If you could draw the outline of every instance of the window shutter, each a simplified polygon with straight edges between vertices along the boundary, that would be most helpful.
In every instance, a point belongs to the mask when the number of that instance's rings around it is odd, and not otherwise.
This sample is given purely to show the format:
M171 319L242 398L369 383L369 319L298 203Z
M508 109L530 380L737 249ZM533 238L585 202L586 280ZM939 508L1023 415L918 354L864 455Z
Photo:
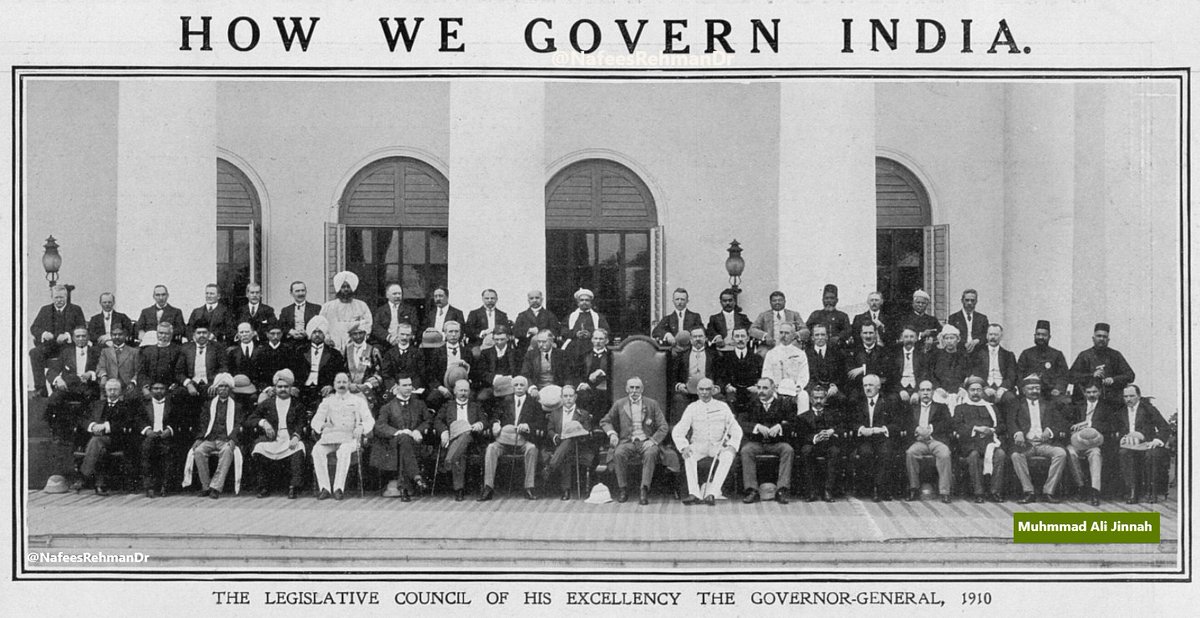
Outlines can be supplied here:
M325 257L326 300L336 297L336 292L333 288L332 278L337 273L345 269L346 258L345 251L345 225L326 222L325 227L324 243Z
M948 224L924 226L925 265L925 289L931 293L933 315L944 322L948 317L950 305L949 283Z
M664 300L663 287L663 276L665 260L664 253L664 236L662 225L650 228L651 266L651 278L650 282L651 300L650 304L651 312L649 328L653 328L662 317Z

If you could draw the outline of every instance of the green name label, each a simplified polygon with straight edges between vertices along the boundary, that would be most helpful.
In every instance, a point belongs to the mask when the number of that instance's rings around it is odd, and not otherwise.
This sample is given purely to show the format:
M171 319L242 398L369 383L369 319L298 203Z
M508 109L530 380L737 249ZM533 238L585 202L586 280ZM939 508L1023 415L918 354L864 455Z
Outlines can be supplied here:
M1132 513L1056 513L1018 512L1013 514L1013 543L1160 543L1160 513L1152 511Z

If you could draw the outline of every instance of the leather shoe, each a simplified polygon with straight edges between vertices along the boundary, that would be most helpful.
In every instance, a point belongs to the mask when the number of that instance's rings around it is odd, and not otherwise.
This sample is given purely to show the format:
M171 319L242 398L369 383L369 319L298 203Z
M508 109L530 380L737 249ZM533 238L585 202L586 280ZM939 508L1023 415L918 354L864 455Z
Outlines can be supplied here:
M688 496L682 499L681 503L684 505L689 506L701 503L703 500L697 496L689 494Z
M758 491L754 489L748 489L742 501L745 504L751 504L760 501L760 495Z
M482 490L480 495L476 501L483 502L488 501L493 498L494 491L492 487L485 485Z
M560 499L563 501L569 501L570 499L570 489L564 489L562 492Z
M411 502L412 498L410 492L407 490L403 490L399 500L402 502Z
M703 499L704 503L709 506L715 506L716 502L715 495L710 494Z
M943 504L950 504L951 502L951 498L949 494L941 494L940 499Z
M289 500L296 499L298 496L298 488L294 487L289 487L288 494L287 496Z
M1148 496L1147 501L1150 504L1156 504L1158 501L1158 496L1157 492L1152 488Z
M257 498L264 498L268 496L269 494L269 490L265 488L261 489L257 492Z
M1043 494L1042 501L1047 503L1056 504L1060 502L1060 500L1057 496L1052 493L1048 494Z
M101 496L110 496L110 491L106 487L97 485L94 490L95 494Z
M196 492L195 496L203 498L203 497L207 497L210 491L208 488L203 488Z
M816 502L819 498L817 492L809 492L805 500L805 501L809 503Z
M628 488L620 487L618 493L618 497L617 499L618 503L623 503L627 502L628 498Z
M321 489L317 497L318 500L325 500L331 498L331 493L326 489Z
M156 497L156 493L154 489L147 489L146 492L146 497L152 499Z
M428 486L422 476L418 475L413 478L413 482L419 490L423 492L428 490Z
M340 501L344 499L344 491L341 489L336 489L333 494L334 499Z
M455 496L454 500L457 502L462 502L465 498L465 489L455 489Z
M872 490L872 501L877 503L882 501L883 499L878 489Z
M1136 492L1131 492L1128 496L1126 500L1126 504L1137 504L1138 502L1137 496Z
M1031 492L1026 492L1018 502L1020 504L1028 504L1032 503L1036 501L1036 495Z
M82 480L76 480L71 484L70 489L75 492L79 491L83 488L84 484Z
M1100 504L1100 491L1092 488L1089 503L1092 507L1098 507Z
M1004 498L998 493L992 493L988 496L990 500L995 503L1000 503L1004 502Z
M526 500L533 501L538 499L534 492L532 488L527 488L524 492L524 496Z
M645 506L649 504L648 493L648 488L644 486L640 488L639 495L639 505Z
M219 499L221 491L214 489L210 489L208 496L209 498L214 500Z
M788 494L788 488L784 487L778 488L776 493L775 500L777 503L785 505L789 503Z
M913 489L909 488L906 500L908 502L914 502L919 500L920 495L920 491L917 489Z
M823 501L827 503L832 503L835 501L830 491L827 489L823 491Z
M985 497L981 494L975 496L974 501L977 504L981 504L985 502Z

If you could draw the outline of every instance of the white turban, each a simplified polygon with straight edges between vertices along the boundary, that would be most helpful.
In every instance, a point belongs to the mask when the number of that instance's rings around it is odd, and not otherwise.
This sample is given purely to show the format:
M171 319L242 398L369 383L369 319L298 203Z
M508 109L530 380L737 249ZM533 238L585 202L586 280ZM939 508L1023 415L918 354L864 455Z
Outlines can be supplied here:
M949 335L959 336L960 332L958 328L949 324L945 324L942 328L939 334L939 337Z
M343 271L338 273L333 277L334 289L335 292L339 291L345 283L349 284L352 291L356 291L359 283L358 276L352 272L348 271Z
M221 373L216 375L211 384L211 388L215 389L223 384L232 388L234 387L235 383L233 376L228 373Z
M594 294L591 290L584 288L579 288L574 294L574 299L578 301L581 297L586 296L590 298L594 298Z
M919 289L913 293L913 298L923 298L927 301L931 299L930 295L923 290Z
M272 379L273 384L277 382L281 379L284 379L289 386L294 385L295 379L293 372L290 369L284 368L275 373Z
M324 334L328 334L330 326L328 319L322 315L316 315L307 324L305 330L310 337L314 331L319 330Z

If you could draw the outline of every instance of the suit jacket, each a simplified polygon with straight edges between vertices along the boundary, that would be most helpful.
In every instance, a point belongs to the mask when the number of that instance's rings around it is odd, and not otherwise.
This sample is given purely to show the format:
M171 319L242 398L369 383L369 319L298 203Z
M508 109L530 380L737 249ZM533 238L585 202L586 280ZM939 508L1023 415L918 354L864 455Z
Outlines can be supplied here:
M233 328L233 332L236 332L237 325L244 322L248 322L257 335L257 339L259 343L265 344L267 340L267 329L270 324L275 321L276 316L274 308L261 302L257 307L255 315L251 316L249 310L249 305L243 305L236 311L234 319L232 323ZM285 331L291 327L285 327Z
M725 318L721 311L710 316L706 328L706 333L710 340L718 336L722 337L724 340L728 340L730 333L727 328ZM745 313L739 312L734 312L734 328L744 328L749 329L751 325L751 321Z
M79 383L77 368L76 346L63 346L53 369L47 373L47 378L51 381L61 375L66 383L70 386ZM89 346L87 350L84 371L96 371L99 363L100 355L100 346Z
M561 325L557 316L547 308L543 307L535 317L531 308L519 313L513 325L513 335L516 340L519 353L524 354L532 338L528 333L529 329L535 327L539 330L550 330L556 341L561 333Z
M551 366L554 384L566 384L574 371L573 364L564 351L557 348L551 348ZM527 351L521 366L520 375L525 376L529 381L530 385L540 386L541 364L541 352L539 348L534 347Z
M106 347L100 350L100 357L97 367L97 379L100 384L108 378L115 377L121 380L126 386L137 381L138 373L140 366L140 349L127 343L120 348L112 347Z
M147 433L153 430L154 420L154 410L152 399L148 399L142 402L139 416L137 420L142 424L131 427L140 434ZM164 410L162 424L164 430L169 427L172 429L172 434L177 435L181 428L174 425L177 422L176 417L175 405L170 396L164 399Z
M30 328L30 332L36 345L41 344L41 337L44 332L49 332L57 339L58 335L66 334L70 335L75 328L88 326L82 310L79 306L67 302L59 316L52 303L41 307Z
M398 461L397 450L394 446L392 440L396 432L402 430L413 430L424 436L431 424L431 415L424 401L413 395L406 403L401 403L399 399L393 399L379 410L372 432L372 445L370 451L370 465L381 470L393 471L398 469Z
M993 440L991 436L974 435L973 430L975 426L992 427L1002 443L1008 433L1005 419L995 405L990 404L997 417L994 421L984 405L972 405L964 402L956 407L953 416L953 427L958 440L960 452L964 455L975 449L982 455L987 447Z
M813 439L816 434L827 429L833 429L834 433L828 442L832 444L838 444L840 440L846 437L847 429L842 411L836 407L826 406L820 417L811 409L799 414L790 433L794 436L796 443L800 446L813 444Z
M1052 399L1043 399L1038 402L1041 413L1041 427L1052 429L1053 435L1049 442L1051 444L1065 445L1069 440L1069 421ZM1006 424L1008 438L1012 438L1016 432L1027 433L1031 427L1031 422L1028 401L1025 397L1019 397L1019 405L1011 407Z
M562 409L560 408L546 415L547 420L546 425L547 431L547 435L554 438L559 438L563 432L563 418ZM585 430L591 430L592 426L592 416L588 411L576 406L571 415L571 419L580 423Z
M871 319L870 311L868 310L856 315L852 320L850 328L851 333L844 345L847 347L861 347L862 343L860 337L862 325L875 322ZM892 333L890 320L880 310L878 318L882 326L877 324L876 327L877 341L887 343L891 343L897 340L900 334L896 333Z
M611 392L612 366L612 352L606 348L597 356L594 350L590 350L579 359L573 375L568 382L576 386L583 383L588 384L592 389L604 384ZM604 371L605 375L593 381L589 376L598 369Z
M447 305L445 321L457 321L464 329L465 335L465 325L466 319L462 311L452 305ZM438 307L431 302L422 323L424 328L434 328L436 323Z
M601 420L601 428L607 433L612 432L617 433L620 442L628 442L632 440L633 432L633 421L631 411L631 403L629 397L623 397L613 403L606 415ZM661 444L668 434L668 428L665 416L659 404L655 400L642 396L642 430L648 439L652 440L657 444Z
M471 372L475 389L490 388L496 375L517 376L521 368L522 360L514 346L510 343L506 348L505 353L503 357L498 356L497 348L493 347L482 351L476 362L472 365Z
M798 417L794 398L776 396L772 401L769 408L764 408L760 399L745 406L742 413L738 415L738 421L742 428L744 440L754 442L772 443L786 441L794 432L792 425ZM760 434L754 432L755 426L759 424L769 428L777 424L782 425L783 431L778 437L764 437Z
M891 389L891 355L888 349L878 343L869 351L862 345L856 346L845 355L845 367L847 371L866 365L866 370L864 374L851 380L848 375L845 379L846 390L851 394L862 395L862 380L865 375L874 374L881 378L883 389Z
M90 319L87 324L89 339L93 344L98 344L101 337L109 334L105 329L103 312L99 312ZM110 328L122 327L128 337L137 337L133 327L133 323L127 315L113 310L110 322Z
M1057 390L1061 393L1065 393L1067 389L1069 368L1061 351L1048 346L1043 350L1033 346L1023 351L1018 358L1017 367L1017 374L1020 379L1036 372L1043 382L1043 390L1047 393L1051 390Z
M115 441L124 441L132 431L131 425L134 421L131 412L131 404L123 400L119 400L110 406L105 398L101 399L92 403L86 416L80 419L80 428L83 432L87 432L90 425L108 423L109 427L108 435ZM124 447L123 443L118 448Z
M546 440L546 414L534 398L526 395L518 415L515 407L515 395L510 395L496 400L489 418L490 423L498 423L502 426L528 424L530 431L525 437L534 443Z
M671 375L669 387L673 390L675 385L681 383L687 386L690 375L690 362L693 349L689 349L674 356L669 370ZM719 353L706 346L703 350L705 358L705 369L703 377L715 380L719 373Z
M588 315L579 314L572 324L572 318L577 313L573 311L564 318L561 325L562 347L573 358L578 358L587 352L591 347L590 339L593 331L597 328L602 328L611 335L612 331L607 319L593 308ZM582 331L585 335L581 340L576 340Z
M964 345L968 339L975 339L979 341L979 345L975 348L974 353L978 353L981 347L986 345L987 340L986 337L990 322L987 316L977 311L974 313L971 330L968 333L964 311L960 310L948 316L947 323L957 328L960 333L961 345Z
M374 312L369 341L373 344L385 348L392 346L388 339L389 332L392 326L390 302L386 302ZM418 340L422 331L416 314L410 306L402 301L397 308L397 317L400 323L409 323L412 327L412 331Z
M1091 427L1106 435L1114 431L1115 414L1117 410L1101 399L1097 403L1092 416ZM1070 425L1087 421L1087 401L1085 400L1070 405L1068 421Z
M425 349L426 354L423 362L425 373L425 384L428 389L434 390L443 383L448 363L447 348L443 346L435 348ZM472 362L470 351L466 346L459 344L459 357L470 365Z
M917 315L912 311L907 311L901 315L895 316L890 335L888 336L897 341L904 328L908 327L913 328L918 335L918 339L921 340L923 334L933 331L934 336L941 328L941 324L936 317L928 314Z
M971 373L973 369L973 358L966 353L965 349L959 348L953 354L941 349L934 349L930 354L928 379L932 381L935 388L941 388L949 392L957 392L962 387L965 380Z
M139 318L135 324L135 332L130 334L130 339L141 339L141 333L145 332L150 339L150 343L155 343L154 334L159 322L169 322L173 328L173 341L178 344L186 332L190 333L184 322L182 311L168 303L164 306L161 320L156 319L157 305L152 305L141 310Z
M744 358L738 359L736 350L721 352L718 364L719 368L717 381L723 390L725 386L732 385L740 390L752 388L762 376L763 357L747 349Z
M1145 443L1157 439L1167 443L1170 432L1170 426L1157 409L1145 400L1141 400L1136 411L1133 429L1143 434ZM1127 435L1130 431L1128 420L1128 407L1123 407L1111 410L1109 427L1118 437Z
M859 440L881 441L895 438L899 435L903 421L899 401L880 394L877 398L873 419L869 418L868 401L865 396L860 400L854 402L847 426L847 430ZM889 431L886 436L881 434L867 437L857 437L857 431L860 427L877 428L885 428Z
M1000 346L997 353L998 368L1002 379L1001 387L1005 388L1011 391L1015 389L1019 377L1017 371L1017 363L1015 355L1010 351ZM985 343L975 348L975 363L971 374L983 378L990 387L989 371L990 357L988 345Z
M457 419L457 401L452 398L443 403L433 420L435 433L440 434L449 430L450 425ZM478 402L471 400L467 404L467 422L472 425L476 423L482 423L486 425L488 420L482 411Z
M245 421L245 411L241 403L231 396L228 400L228 408L225 414L234 413L233 429L227 437L232 443L238 444ZM196 440L205 440L212 411L212 402L208 399L201 407L199 418L196 428ZM218 429L214 421L212 431L214 432Z
M294 302L279 310L279 321L284 331L285 335L295 328L296 310L296 306ZM303 311L303 324L299 330L304 333L304 328L312 318L320 314L322 305L306 301ZM289 340L285 337L285 341Z
M475 343L482 340L482 332L488 329L488 323L486 309L482 306L473 310L468 314L464 328L464 333L471 342ZM493 309L495 318L495 324L498 326L502 325L511 327L511 322L506 313L498 309Z
M192 310L187 323L187 337L192 338L197 323L201 318L206 318L209 325L209 330L214 340L220 343L227 343L233 340L237 327L232 310L219 302L210 313L204 304Z
M665 315L653 329L651 335L654 339L661 339L668 333L674 335L678 335L682 330L689 332L695 328L704 328L701 316L697 313L689 310L685 310L684 320L681 325L677 312L672 310L669 314Z
M840 348L836 347L831 342L826 346L824 358L820 356L814 347L810 347L806 350L810 379L810 384L817 382L836 385L840 391L844 391L846 382L848 378L847 374L848 370L843 352Z
M216 375L226 370L225 364L226 356L220 345L210 342L205 348L205 368L207 379L207 384L211 384ZM182 354L184 365L184 382L193 378L196 368L196 355L197 345L193 342L182 345Z
M382 362L382 375L384 382L384 388L389 391L396 385L399 375L407 375L412 378L414 389L425 388L426 380L424 373L424 356L421 349L416 345L411 345L402 353L397 346L390 346L383 355Z
M317 379L317 387L332 386L337 373L348 371L347 363L342 353L329 344L324 344L318 368ZM306 383L311 367L313 350L311 344L301 354L300 367L302 367L301 373L296 374L296 385L302 386Z
M246 375L254 384L258 385L270 380L271 376L264 377L261 366L262 352L265 345L255 341L252 345L251 355L247 357L241 343L232 344L227 347L225 354L227 371L233 375ZM296 375L297 380L300 380L300 376Z
M905 350L903 345L896 345L889 356L889 363L888 372L890 379L886 386L889 393L898 393L902 387L901 383L903 375L905 360ZM912 362L914 383L910 391L914 391L919 385L922 380L931 379L930 355L924 352L922 345L918 342L912 350Z
M749 334L754 339L761 340L767 337L774 337L775 322L773 310L768 310L759 314L750 327ZM798 331L804 323L799 313L790 309L783 309L784 321L793 323Z
M930 405L930 410L928 422L932 427L932 438L949 446L951 437L954 432L953 421L948 407L944 404L933 402ZM916 429L920 420L921 406L919 402L909 406L909 414L903 420L901 435L906 445L916 442Z
M258 384L261 388L267 382L273 381L275 373L285 368L290 369L296 379L300 380L302 376L307 376L308 367L303 365L301 354L297 352L295 348L282 342L277 348L271 348L270 343L261 343L255 346L255 355L259 355L257 362L264 384Z
M189 377L185 375L185 364L181 345L174 344L165 347L149 346L142 348L139 353L139 365L137 383L145 388L157 382L161 382L169 387L177 384L181 384Z
M835 308L831 312L822 308L812 312L805 324L810 331L818 324L826 325L831 345L839 347L850 338L852 333L850 319L847 314Z
M244 430L258 436L257 441L269 441L258 425L262 420L266 420L273 430L279 431L278 413L276 407L277 398L271 397L258 404L245 420L243 426ZM306 437L309 428L307 411L296 397L288 397L287 402L287 410L285 414L285 425L290 436Z

